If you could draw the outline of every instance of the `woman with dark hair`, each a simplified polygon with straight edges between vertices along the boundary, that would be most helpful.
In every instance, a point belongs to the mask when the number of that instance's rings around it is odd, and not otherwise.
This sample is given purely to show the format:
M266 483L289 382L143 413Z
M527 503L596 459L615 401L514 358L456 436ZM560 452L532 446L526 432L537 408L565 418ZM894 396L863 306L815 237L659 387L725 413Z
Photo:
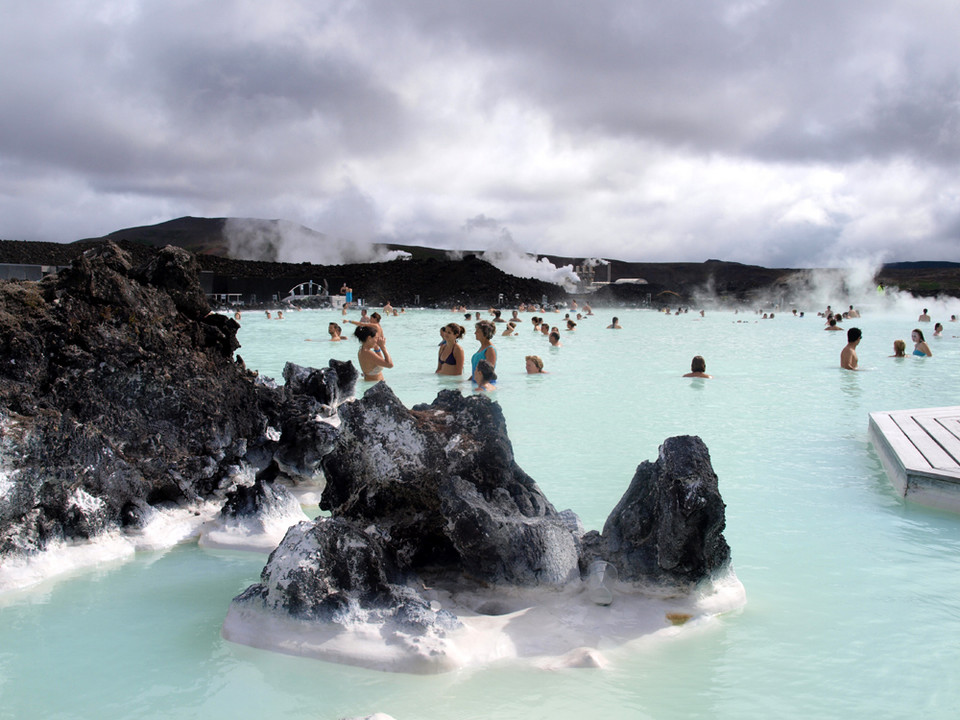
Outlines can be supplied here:
M355 337L361 342L361 347L358 353L358 362L365 381L378 381L383 380L381 368L393 368L394 364L386 348L383 336L378 333L374 326L367 324L357 326L354 332Z
M480 360L478 363L472 379L476 386L476 391L494 391L497 389L494 383L497 379L497 376L492 365L487 360Z
M495 370L497 359L497 352L495 348L492 344L492 340L496 333L496 327L491 321L481 320L475 324L475 337L480 343L480 347L478 351L474 353L471 359L471 380L475 382L475 376L478 363L482 360L486 360Z
M462 375L465 356L464 351L457 341L465 335L465 328L456 323L449 323L441 328L440 333L444 341L440 347L438 355L438 364L435 374L458 376Z
M682 377L711 378L712 376L706 373L706 366L704 358L698 355L699 356L694 356L691 362L691 371Z
M932 352L924 339L923 332L919 329L914 329L912 332L911 337L915 345L913 355L921 357L932 357Z

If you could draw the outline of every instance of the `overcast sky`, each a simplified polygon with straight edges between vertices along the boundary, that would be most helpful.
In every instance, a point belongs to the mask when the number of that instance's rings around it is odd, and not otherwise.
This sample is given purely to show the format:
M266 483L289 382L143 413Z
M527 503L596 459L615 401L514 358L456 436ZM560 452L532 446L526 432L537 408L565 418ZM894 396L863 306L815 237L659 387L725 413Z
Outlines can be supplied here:
M825 266L867 260L960 259L960 10L955 0L592 0L588 2L413 0L155 0L0 0L0 239L69 241L183 216L280 218L349 240L485 249L510 244L528 251L651 261L723 259L779 267Z

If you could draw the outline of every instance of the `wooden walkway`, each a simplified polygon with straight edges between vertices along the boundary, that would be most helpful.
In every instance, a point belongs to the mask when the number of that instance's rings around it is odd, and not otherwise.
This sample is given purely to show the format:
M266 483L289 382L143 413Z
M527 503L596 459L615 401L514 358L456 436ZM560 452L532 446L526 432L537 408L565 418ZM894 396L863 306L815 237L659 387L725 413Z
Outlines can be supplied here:
M869 413L869 437L892 484L903 497L922 504L960 512L960 406Z

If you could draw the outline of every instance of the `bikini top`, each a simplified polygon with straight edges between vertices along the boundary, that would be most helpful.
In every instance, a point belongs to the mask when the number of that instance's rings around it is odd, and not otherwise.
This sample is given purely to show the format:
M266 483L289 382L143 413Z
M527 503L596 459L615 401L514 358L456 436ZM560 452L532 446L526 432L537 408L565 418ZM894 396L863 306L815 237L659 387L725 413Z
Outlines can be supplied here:
M457 362L454 356L455 354L453 350L449 354L446 359L440 359L440 363L456 366ZM442 346L439 351L439 355L442 355Z

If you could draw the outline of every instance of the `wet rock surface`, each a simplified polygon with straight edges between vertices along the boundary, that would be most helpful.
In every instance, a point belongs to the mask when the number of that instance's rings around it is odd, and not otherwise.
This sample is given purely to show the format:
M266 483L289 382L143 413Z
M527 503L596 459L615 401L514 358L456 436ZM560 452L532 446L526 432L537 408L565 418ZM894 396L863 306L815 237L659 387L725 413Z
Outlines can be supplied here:
M237 606L350 626L359 616L397 628L398 621L414 611L423 632L442 638L452 628L446 617L433 613L421 588L440 585L450 589L508 587L558 589L578 581L593 561L602 559L618 568L622 581L642 588L684 593L729 568L730 552L723 537L724 507L706 447L699 438L687 436L666 439L656 462L644 462L601 533L584 533L578 518L569 509L558 514L533 480L516 465L500 408L487 397L442 390L434 402L406 409L382 381L368 390L361 400L339 407L341 423L334 449L322 460L327 484L320 505L333 516L291 531L267 562L260 581L234 600Z
M434 568L457 569L480 582L524 585L563 584L577 573L577 542L535 482L516 464L500 406L481 395L464 397L456 390L441 391L434 402L406 409L385 383L377 383L359 401L340 407L341 427L335 449L324 461L327 484L320 506L337 516L374 524L391 539L391 547L401 567L420 572Z
M55 541L86 539L112 528L137 526L150 516L151 506L170 506L222 498L239 466L246 463L262 469L279 457L281 473L294 479L315 478L321 453L332 447L333 430L315 419L352 392L349 367L316 371L326 394L312 395L258 383L234 358L237 325L231 318L209 313L192 254L173 247L154 252L139 265L120 247L106 243L77 258L72 267L40 282L0 282L0 469L6 478L0 498L0 553L35 553ZM277 440L268 430L288 430Z
M730 559L730 550L722 534L725 524L725 508L706 446L698 436L680 436L665 439L656 462L645 461L639 466L629 487L606 521L602 534L592 531L583 536L582 568L595 560L606 560L618 569L621 580L686 589L726 567Z

